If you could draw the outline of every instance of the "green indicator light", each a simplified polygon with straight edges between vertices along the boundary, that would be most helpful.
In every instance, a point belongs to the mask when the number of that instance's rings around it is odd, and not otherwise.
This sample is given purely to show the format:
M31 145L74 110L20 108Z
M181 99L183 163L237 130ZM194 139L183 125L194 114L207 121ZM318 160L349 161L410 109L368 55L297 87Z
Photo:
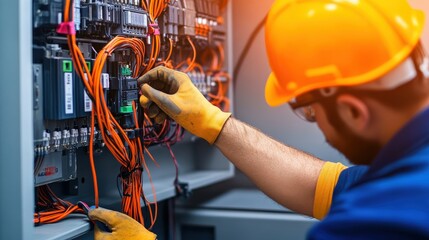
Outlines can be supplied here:
M73 67L72 69L72 67L73 65L71 60L63 60L63 72L72 72Z
M132 106L123 106L121 107L120 108L120 113L132 113L133 111L133 110Z
M121 67L121 75L124 76L131 76L131 69L127 66L125 67Z
M91 70L91 62L86 62L87 66L89 70L90 72Z

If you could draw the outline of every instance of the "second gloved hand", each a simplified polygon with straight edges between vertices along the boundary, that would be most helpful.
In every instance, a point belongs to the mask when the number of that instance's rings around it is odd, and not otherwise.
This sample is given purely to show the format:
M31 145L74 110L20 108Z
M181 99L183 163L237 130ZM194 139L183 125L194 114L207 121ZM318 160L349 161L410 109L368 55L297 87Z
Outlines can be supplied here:
M143 95L140 99L140 104L144 107L148 108L149 117L154 118L156 122L160 123L166 118L165 114L169 115L174 120L187 130L195 135L203 138L211 144L215 142L227 119L230 117L231 113L227 113L222 111L217 107L211 104L199 91L193 84L187 74L163 67L154 68L137 80L141 86L141 91Z
M94 240L121 240L125 239L132 240L156 240L156 235L148 230L138 222L132 218L122 213L102 208L98 208L89 211L88 216L91 220L101 222L106 225L110 228L111 232L107 232L102 230L96 224L94 227Z

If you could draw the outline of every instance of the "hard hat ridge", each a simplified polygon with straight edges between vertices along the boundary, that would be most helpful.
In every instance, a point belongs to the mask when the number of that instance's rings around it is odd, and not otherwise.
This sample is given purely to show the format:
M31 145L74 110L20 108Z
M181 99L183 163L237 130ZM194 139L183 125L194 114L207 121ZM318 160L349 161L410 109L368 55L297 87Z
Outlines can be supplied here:
M373 0L277 0L272 7L267 20L265 33L267 53L272 71L266 86L266 99L269 105L274 106L282 104L299 95L315 89L339 86L350 86L364 84L378 79L389 72L405 60L417 44L422 33L424 18L423 12L411 8L406 0L393 0L389 1Z

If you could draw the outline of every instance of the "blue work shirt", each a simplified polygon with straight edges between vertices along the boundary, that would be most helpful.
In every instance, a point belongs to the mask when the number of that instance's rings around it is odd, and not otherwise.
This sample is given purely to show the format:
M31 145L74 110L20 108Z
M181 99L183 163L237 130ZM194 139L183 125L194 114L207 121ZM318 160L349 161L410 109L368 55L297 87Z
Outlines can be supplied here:
M331 208L326 218L312 228L308 235L308 239L425 239L429 239L429 109L426 109L406 124L380 152L369 167L362 166L352 167L343 171L335 188Z

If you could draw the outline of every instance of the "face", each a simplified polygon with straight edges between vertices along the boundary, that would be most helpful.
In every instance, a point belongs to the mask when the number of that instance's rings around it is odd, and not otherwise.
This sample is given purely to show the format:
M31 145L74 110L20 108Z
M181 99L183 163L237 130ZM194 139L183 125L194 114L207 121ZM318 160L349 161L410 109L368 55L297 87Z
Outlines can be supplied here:
M337 114L332 114L334 110L325 111L325 108L321 105L316 103L311 105L314 108L316 121L319 127L323 133L327 142L343 154L351 163L359 165L367 165L371 163L379 152L381 148L376 142L365 139L353 132L340 118ZM330 116L326 114L331 114Z

